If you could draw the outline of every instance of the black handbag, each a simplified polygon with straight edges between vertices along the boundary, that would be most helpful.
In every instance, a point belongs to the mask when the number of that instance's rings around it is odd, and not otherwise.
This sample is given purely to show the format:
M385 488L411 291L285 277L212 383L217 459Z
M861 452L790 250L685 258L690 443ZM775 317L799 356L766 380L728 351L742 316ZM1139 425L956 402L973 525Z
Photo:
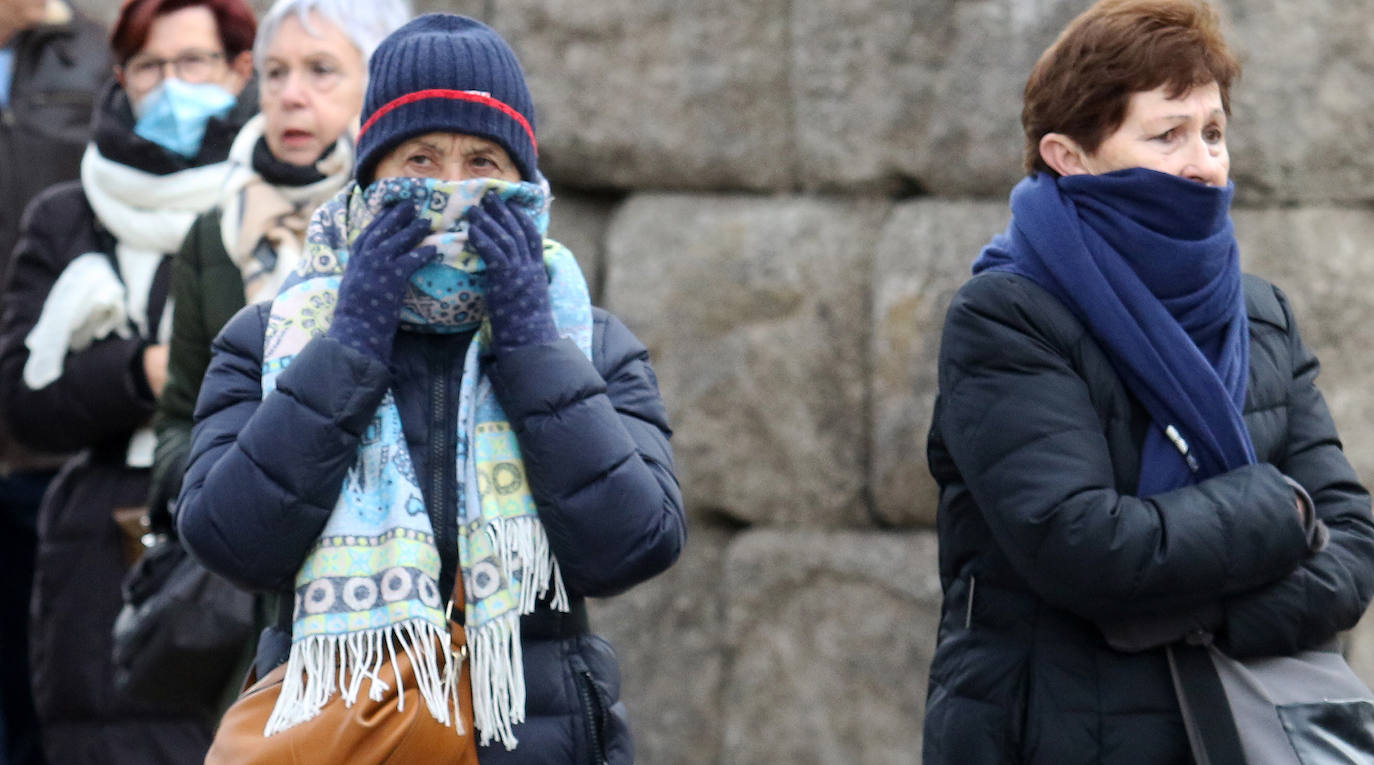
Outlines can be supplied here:
M196 710L216 715L227 686L240 680L234 676L255 634L254 596L202 566L173 535L164 535L148 548L126 575L122 585L124 604L113 626L114 685L132 698L183 711Z

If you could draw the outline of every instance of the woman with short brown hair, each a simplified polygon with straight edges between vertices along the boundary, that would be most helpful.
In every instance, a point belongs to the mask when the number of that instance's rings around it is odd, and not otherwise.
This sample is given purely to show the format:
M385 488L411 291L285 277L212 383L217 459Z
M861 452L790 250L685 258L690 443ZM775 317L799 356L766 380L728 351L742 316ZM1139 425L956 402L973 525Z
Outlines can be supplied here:
M1240 72L1210 7L1194 0L1103 0L1075 19L1036 64L1025 90L1026 178L1011 192L1012 223L983 250L948 311L939 354L939 389L928 446L929 465L940 487L939 531L943 610L928 692L923 760L932 763L1158 764L1194 762L1165 649L1183 642L1212 643L1235 658L1290 654L1325 643L1358 620L1374 591L1374 518L1316 385L1317 361L1301 342L1287 297L1268 282L1242 273L1230 215L1229 88Z
M1164 86L1170 99L1177 99L1196 85L1217 84L1222 110L1230 116L1230 87L1240 76L1241 68L1222 36L1217 17L1206 5L1188 2L1160 2L1156 0L1118 0L1101 3L1074 20L1036 63L1025 86L1022 121L1026 136L1025 163L1027 173L1056 172L1040 154L1040 141L1046 134L1057 133L1070 137L1086 151L1096 151L1103 140L1122 125L1133 95Z

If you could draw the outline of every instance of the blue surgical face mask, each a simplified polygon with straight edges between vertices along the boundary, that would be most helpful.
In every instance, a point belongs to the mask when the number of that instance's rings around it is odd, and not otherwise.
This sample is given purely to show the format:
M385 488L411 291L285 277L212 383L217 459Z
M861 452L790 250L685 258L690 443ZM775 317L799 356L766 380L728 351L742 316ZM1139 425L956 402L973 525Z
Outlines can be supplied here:
M192 158L199 152L208 120L228 113L236 103L236 97L221 86L213 83L188 83L172 78L164 80L145 97L138 110L139 115L133 131L138 135L186 158Z

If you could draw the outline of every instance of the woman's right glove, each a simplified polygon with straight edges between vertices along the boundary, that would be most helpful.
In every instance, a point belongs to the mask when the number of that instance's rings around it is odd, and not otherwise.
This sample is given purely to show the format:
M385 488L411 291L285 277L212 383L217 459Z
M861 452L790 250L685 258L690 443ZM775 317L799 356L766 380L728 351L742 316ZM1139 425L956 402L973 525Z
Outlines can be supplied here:
M415 248L431 230L428 221L417 217L412 204L397 204L383 210L356 238L340 284L333 321L328 331L329 336L383 363L389 363L395 334L398 327L401 307L410 277L438 254L433 246Z

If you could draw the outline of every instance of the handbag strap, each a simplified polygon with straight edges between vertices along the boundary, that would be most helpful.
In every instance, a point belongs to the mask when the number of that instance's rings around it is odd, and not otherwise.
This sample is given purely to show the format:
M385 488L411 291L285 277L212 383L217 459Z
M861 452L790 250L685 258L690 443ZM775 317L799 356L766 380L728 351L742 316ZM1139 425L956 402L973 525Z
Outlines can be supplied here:
M1236 725L1222 685L1206 646L1177 643L1166 647L1166 653L1185 726L1197 765L1245 765L1246 761Z

